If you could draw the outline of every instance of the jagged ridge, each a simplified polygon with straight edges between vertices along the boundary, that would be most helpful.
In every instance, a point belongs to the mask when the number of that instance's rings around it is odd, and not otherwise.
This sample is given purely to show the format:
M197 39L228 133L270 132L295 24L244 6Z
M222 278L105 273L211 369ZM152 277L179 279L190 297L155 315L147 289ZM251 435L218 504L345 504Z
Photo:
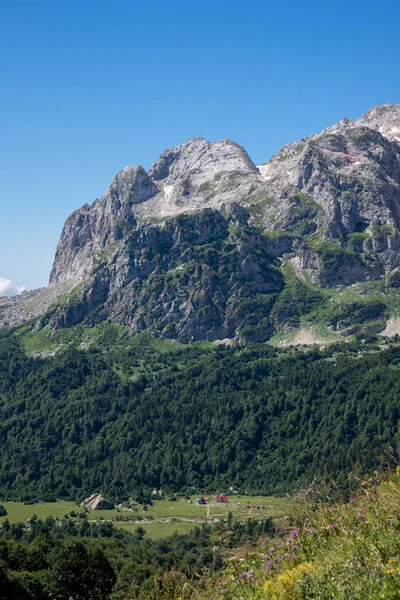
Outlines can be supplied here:
M271 312L284 286L279 260L291 261L299 279L326 288L378 280L387 290L400 284L400 104L391 104L373 108L358 120L344 119L321 133L284 147L264 165L257 168L242 147L228 140L211 143L197 137L163 153L148 172L138 165L127 167L117 174L103 198L74 212L66 221L60 240L50 278L50 289L73 292L41 319L41 326L64 327L83 321L90 324L107 319L132 327L135 332L147 329L182 340L234 338L242 340L267 339L282 325L271 318ZM3 306L3 322L22 322L23 316L12 319L16 309ZM25 318L36 317L40 310L27 313Z

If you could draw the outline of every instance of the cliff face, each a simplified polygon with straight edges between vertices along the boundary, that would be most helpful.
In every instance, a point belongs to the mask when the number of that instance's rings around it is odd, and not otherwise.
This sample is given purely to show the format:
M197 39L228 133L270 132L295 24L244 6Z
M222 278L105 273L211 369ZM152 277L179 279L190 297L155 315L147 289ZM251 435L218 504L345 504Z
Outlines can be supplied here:
M182 341L224 339L238 335L246 339L246 324L256 322L260 318L252 313L251 303L257 295L268 298L271 308L275 294L283 289L283 278L272 257L268 256L268 245L263 236L247 227L248 214L232 205L230 214L208 209L192 214L183 214L166 222L164 226L139 226L131 231L120 244L94 266L90 281L78 289L66 305L59 306L47 314L45 322L56 328L71 326L82 321L92 325L106 319L131 327L135 333L148 329L166 337L178 338ZM267 340L273 330L266 310L265 319L255 337Z
M387 289L400 286L400 105L393 104L374 108L357 120L344 119L321 133L285 146L263 166L256 167L243 148L228 140L211 143L198 137L163 153L148 172L138 165L127 167L117 174L103 198L74 212L66 221L57 249L48 290L40 295L40 307L17 314L11 304L21 306L16 299L0 312L4 321L13 324L44 313L40 323L54 328L67 327L79 322L91 324L107 319L129 326L136 332L148 329L167 337L175 337L181 340L235 338L242 341L267 339L290 318L282 308L282 294L289 293L282 265L291 263L300 283L328 289L368 282L377 282ZM309 305L304 306L296 300L297 312L307 312ZM70 292L49 309L54 297Z

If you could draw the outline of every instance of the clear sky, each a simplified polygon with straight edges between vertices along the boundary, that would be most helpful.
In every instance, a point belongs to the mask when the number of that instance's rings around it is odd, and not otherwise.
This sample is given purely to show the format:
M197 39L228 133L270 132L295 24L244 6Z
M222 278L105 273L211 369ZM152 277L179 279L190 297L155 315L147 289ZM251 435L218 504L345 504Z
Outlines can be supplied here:
M67 214L102 195L116 172L128 164L138 163L148 168L162 151L197 135L212 141L227 137L243 145L257 165L264 162L284 144L318 131L346 116L356 118L373 105L400 101L400 54L399 33L400 6L397 0L350 0L254 1L194 0L166 1L104 0L2 0L0 10L0 292L23 283L30 288L46 285L59 233Z

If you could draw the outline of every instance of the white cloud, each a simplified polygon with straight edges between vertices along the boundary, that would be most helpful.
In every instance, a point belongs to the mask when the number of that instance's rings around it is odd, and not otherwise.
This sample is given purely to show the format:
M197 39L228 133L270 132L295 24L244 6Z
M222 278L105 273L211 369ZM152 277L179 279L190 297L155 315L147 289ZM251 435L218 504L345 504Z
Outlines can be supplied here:
M22 293L23 291L27 289L25 285L16 284L12 282L12 280L5 278L0 277L0 296L9 296L18 295Z

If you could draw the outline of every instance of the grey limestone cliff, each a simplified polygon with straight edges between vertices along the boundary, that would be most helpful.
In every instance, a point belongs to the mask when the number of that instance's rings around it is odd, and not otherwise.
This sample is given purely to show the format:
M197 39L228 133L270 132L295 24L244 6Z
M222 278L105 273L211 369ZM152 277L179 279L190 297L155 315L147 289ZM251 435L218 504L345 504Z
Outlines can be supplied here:
M59 328L82 322L89 325L108 319L130 327L136 332L146 330L182 340L235 338L242 341L268 339L287 317L281 305L288 286L281 266L289 263L294 267L299 283L308 281L318 289L352 285L364 282L381 282L384 289L400 287L400 103L373 108L358 120L344 119L321 133L285 146L264 165L257 167L242 147L227 139L212 144L198 137L163 153L147 172L139 165L128 166L116 175L103 197L73 213L65 223L57 249L48 290L34 292L33 310L23 310L21 298L0 302L0 318L6 324L15 324L42 315L38 325Z

